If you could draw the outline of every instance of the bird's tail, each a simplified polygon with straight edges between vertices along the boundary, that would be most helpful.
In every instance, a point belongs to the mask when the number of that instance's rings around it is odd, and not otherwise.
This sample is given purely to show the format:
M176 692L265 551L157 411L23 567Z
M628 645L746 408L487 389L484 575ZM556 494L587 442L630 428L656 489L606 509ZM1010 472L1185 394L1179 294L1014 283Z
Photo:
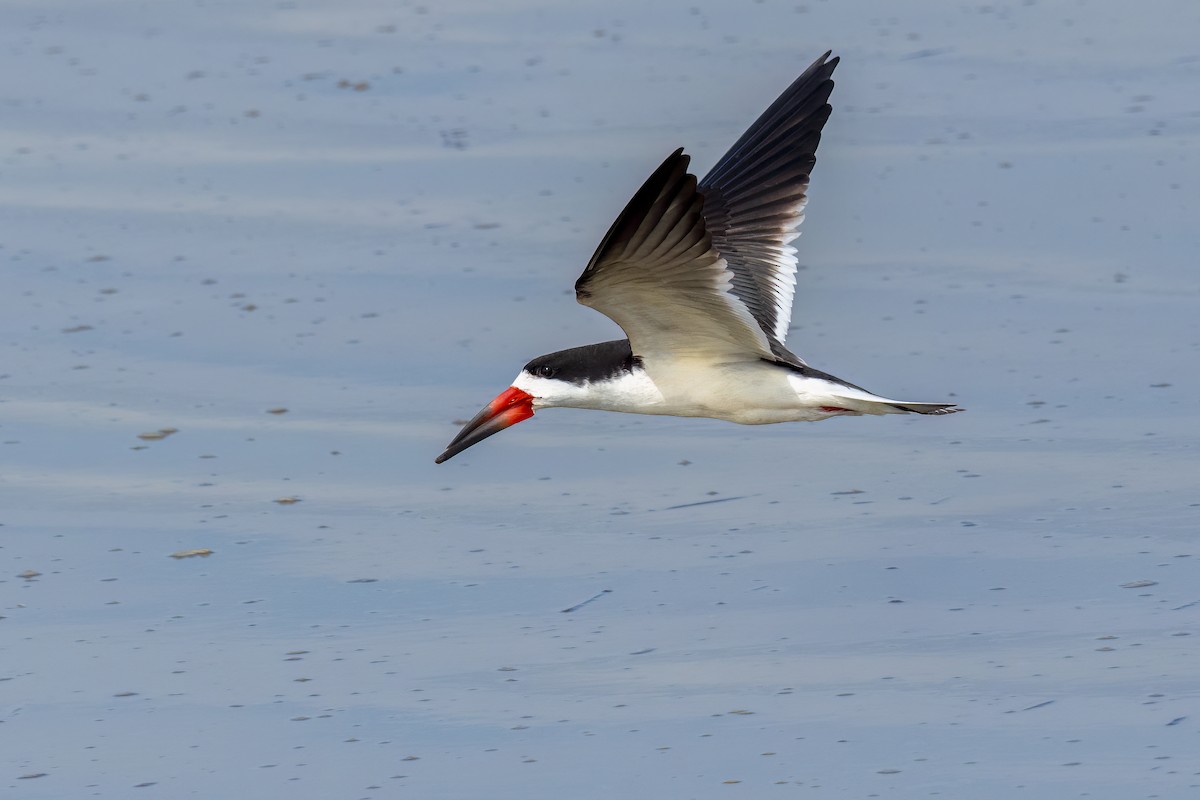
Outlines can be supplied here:
M953 403L931 403L898 401L875 395L865 391L858 391L850 387L840 387L841 389L831 398L836 401L829 406L829 410L837 409L847 413L879 415L903 413L915 413L927 415L942 415L954 413L964 410Z
M900 402L898 403L890 403L893 407L901 410L901 411L928 415L942 415L955 413L965 410L952 403L948 404L934 403L920 403Z
M822 396L833 402L821 406L824 410L852 414L865 414L878 415L904 413L915 413L927 415L945 415L963 410L953 403L933 403L900 401L877 395L861 388L847 384L834 384L830 381L823 386L827 393Z

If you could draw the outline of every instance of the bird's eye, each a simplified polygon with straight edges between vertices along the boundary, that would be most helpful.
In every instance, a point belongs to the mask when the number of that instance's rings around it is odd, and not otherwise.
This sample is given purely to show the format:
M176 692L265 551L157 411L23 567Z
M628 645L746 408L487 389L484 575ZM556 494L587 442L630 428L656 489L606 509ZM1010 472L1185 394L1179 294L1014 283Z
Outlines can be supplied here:
M556 371L554 368L548 365L540 365L535 370L535 374L541 377L549 378L553 377Z

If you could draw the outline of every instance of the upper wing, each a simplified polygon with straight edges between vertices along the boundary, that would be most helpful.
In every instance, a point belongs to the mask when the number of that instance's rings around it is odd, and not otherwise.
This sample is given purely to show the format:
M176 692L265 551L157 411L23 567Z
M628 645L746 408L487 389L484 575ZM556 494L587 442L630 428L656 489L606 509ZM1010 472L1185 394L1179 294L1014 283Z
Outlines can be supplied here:
M731 290L736 276L713 244L703 213L705 200L697 189L697 179L686 171L690 158L680 149L671 154L635 194L605 236L576 284L577 301L610 317L626 332L634 353L641 357L688 358L772 358L771 343L749 308Z
M783 347L791 317L797 267L796 251L789 243L797 237L807 199L806 191L822 129L832 111L827 102L834 85L830 76L840 60L828 52L816 61L760 116L698 185L704 200L704 218L714 249L724 258L732 275L731 288L768 336L776 356L804 363Z

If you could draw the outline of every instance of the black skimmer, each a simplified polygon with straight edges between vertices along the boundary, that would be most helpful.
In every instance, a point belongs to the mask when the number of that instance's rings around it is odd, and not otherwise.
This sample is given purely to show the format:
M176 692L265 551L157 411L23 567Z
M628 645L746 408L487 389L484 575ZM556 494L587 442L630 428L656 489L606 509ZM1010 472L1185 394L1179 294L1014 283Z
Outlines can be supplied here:
M907 413L946 414L961 410L953 404L898 401L879 396L811 366L784 346L791 315L797 267L796 251L789 243L798 236L821 130L831 114L832 73L840 60L827 52L800 75L699 182L688 170L689 158L681 148L672 153L639 189L607 232L576 284L577 301L606 315L619 325L629 338L568 349L535 358L525 365L511 385L470 420L435 461L441 463L482 440L529 417L541 408L566 407L661 415L716 418L744 424L813 421L848 415Z

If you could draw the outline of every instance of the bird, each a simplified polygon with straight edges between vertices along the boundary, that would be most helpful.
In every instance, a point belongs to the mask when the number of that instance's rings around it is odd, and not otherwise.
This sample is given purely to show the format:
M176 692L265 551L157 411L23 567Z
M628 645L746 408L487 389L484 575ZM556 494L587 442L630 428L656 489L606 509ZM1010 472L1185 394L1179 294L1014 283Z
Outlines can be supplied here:
M804 216L810 179L822 130L831 114L832 74L840 60L829 51L812 63L744 133L701 181L689 171L690 158L681 147L670 154L642 185L609 228L575 285L577 301L608 316L628 337L554 352L529 360L511 384L469 421L435 460L438 464L545 408L562 407L657 415L715 418L748 425L822 420L834 417L907 413L943 415L962 410L957 404L899 401L883 397L811 366L784 346L791 318L798 263L793 241Z

